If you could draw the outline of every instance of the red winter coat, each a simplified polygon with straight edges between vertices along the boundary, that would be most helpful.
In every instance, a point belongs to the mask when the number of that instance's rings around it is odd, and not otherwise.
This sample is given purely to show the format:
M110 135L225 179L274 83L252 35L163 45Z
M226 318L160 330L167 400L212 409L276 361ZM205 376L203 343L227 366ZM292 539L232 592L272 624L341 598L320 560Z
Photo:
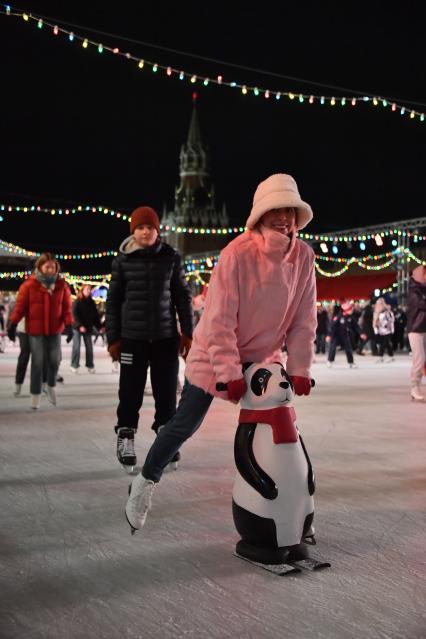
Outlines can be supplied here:
M58 277L53 292L50 294L45 286L39 283L34 274L20 286L16 303L10 318L10 323L17 324L24 317L26 317L26 331L29 336L44 336L61 334L65 325L71 325L73 320L71 310L71 297L70 290L66 282Z

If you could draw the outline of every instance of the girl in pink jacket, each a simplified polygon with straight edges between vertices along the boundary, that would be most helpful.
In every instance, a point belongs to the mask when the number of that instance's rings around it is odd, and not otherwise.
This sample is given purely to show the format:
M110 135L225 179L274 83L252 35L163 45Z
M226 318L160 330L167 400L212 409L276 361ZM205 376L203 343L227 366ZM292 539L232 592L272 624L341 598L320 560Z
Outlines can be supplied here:
M316 328L316 291L314 267L314 254L311 248L297 237L297 230L303 229L313 217L311 207L301 199L294 179L290 175L274 174L258 185L254 197L253 206L246 224L248 230L228 244L222 252L211 278L203 314L194 332L192 346L186 362L186 379L177 411L173 418L159 430L158 435L147 456L141 473L133 480L126 508L126 516L133 532L144 525L155 485L160 480L163 470L182 445L200 426L215 396L237 403L245 392L246 388L241 365L246 362L282 361L282 347L286 346L288 353L286 368L293 381L295 393L308 395L311 387L310 372ZM216 391L217 383L227 384L227 391Z

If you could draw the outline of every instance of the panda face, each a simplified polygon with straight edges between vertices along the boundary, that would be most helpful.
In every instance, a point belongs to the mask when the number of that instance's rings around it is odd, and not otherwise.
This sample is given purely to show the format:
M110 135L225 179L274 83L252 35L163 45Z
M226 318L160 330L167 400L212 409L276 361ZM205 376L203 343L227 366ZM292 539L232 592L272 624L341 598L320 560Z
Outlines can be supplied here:
M293 391L291 381L284 368L280 363L270 363L266 364L251 364L245 371L244 375L248 389L241 401L241 407L249 409L266 409L278 407L288 404L293 399Z

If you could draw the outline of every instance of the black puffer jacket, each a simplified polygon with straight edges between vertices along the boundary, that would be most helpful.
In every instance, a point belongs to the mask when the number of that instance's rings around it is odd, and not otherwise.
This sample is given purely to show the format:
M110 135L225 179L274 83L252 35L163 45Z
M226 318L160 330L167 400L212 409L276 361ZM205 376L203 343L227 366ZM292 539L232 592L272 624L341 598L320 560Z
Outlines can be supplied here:
M178 317L182 333L192 338L193 322L191 292L185 276L180 256L171 246L160 241L153 246L143 249L138 246L132 235L120 245L119 255L114 259L112 266L112 275L106 302L106 332L108 344L115 342L121 337L134 340L156 340L178 336L176 313Z
M100 322L100 318L94 301L91 296L86 298L78 299L74 301L72 308L73 318L73 328L78 329L83 326L90 334L95 326L99 331L101 325Z
M423 285L412 277L410 277L409 284L409 290L407 304L408 309L407 314L407 332L426 333L426 285Z

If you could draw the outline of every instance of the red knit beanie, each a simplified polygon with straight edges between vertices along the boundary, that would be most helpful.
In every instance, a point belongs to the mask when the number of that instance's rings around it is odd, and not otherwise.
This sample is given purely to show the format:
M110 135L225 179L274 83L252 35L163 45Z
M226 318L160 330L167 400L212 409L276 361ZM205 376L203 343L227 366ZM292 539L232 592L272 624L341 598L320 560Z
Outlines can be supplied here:
M137 226L145 224L153 226L157 231L160 235L160 221L158 216L155 210L147 206L137 208L132 212L130 220L130 230L132 234Z

